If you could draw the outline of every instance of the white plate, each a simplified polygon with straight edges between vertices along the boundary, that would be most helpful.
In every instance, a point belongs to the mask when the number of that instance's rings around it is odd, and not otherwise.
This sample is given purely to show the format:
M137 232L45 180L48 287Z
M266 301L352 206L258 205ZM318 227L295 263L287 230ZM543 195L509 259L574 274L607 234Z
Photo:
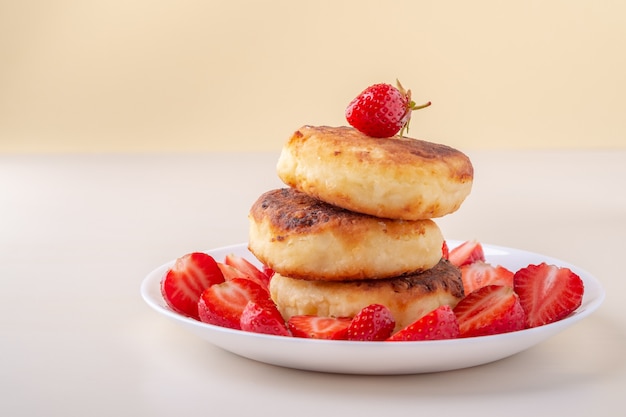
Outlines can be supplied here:
M318 340L257 334L210 325L183 316L168 308L160 292L160 281L174 260L155 269L144 280L141 287L142 298L158 312L218 347L247 358L270 364L297 369L326 372L356 374L410 374L445 371L481 365L513 355L529 348L551 337L589 315L602 304L605 294L599 282L586 271L558 259L520 250L483 244L484 251L488 262L506 267L514 271L527 265L544 262L570 268L581 277L586 287L581 307L570 316L558 322L536 328L498 335L438 341L394 342L362 342ZM246 243L208 251L219 263L229 253L240 255L259 265L258 261L248 252ZM461 242L448 241L450 249Z

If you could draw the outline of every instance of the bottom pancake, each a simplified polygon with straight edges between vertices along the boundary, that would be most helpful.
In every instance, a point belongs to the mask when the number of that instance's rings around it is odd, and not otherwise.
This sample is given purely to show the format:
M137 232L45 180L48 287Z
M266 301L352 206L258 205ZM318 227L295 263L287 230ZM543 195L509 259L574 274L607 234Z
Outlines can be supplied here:
M290 278L275 273L270 283L271 296L286 321L293 315L313 315L331 317L353 317L364 307L371 304L382 304L391 310L396 321L396 331L406 326L442 305L455 306L464 295L460 270L443 258L436 266L424 272L393 278L372 280L332 281L313 281Z

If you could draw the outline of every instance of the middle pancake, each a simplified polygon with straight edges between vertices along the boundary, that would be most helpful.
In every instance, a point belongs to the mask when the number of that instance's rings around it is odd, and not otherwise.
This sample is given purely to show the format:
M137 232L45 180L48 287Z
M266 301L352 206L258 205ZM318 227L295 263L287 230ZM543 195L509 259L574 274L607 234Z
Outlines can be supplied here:
M266 192L259 197L250 210L249 250L263 263L281 275L297 279L335 281L390 278L422 271L432 268L439 262L442 256L443 236L438 226L431 220L396 220L379 218L346 210L323 202L291 188L284 188Z

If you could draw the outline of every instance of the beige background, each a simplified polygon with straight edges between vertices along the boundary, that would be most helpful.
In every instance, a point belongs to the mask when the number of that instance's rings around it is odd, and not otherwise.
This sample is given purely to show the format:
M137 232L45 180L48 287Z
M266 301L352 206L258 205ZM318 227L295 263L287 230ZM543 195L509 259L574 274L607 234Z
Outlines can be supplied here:
M343 111L348 102L368 84L394 81L396 77L413 90L416 101L432 100L433 106L415 114L410 135L465 148L626 147L626 1L388 1L220 1L84 0L18 1L0 0L0 152L278 150L291 132L303 124L344 125Z

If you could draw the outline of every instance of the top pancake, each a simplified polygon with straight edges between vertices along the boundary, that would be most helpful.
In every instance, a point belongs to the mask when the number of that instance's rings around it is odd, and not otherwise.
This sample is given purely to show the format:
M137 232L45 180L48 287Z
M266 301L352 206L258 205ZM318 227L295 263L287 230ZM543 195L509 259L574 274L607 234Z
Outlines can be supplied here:
M283 147L277 166L278 175L284 183L309 195L333 205L357 212L385 218L411 220L437 218L456 211L470 192L473 180L473 168L468 156L455 149L444 145L399 136L381 139L367 136L350 127L304 126L297 130Z

